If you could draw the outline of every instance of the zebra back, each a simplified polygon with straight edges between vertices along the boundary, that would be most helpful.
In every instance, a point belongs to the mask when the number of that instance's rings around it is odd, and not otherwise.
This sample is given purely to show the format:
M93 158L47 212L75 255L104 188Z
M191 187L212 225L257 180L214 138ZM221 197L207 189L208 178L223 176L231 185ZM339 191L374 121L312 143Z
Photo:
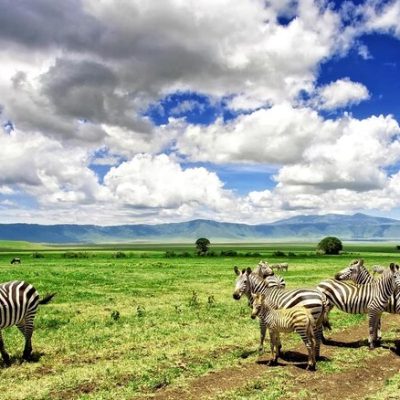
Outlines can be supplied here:
M331 279L325 280L318 284L317 288L323 292L331 303L343 311L356 314L363 313L367 313L368 309L372 308L376 310L384 310L388 303L396 288L400 288L400 275L398 267L392 264L390 269L386 270L379 279L372 282L361 285Z

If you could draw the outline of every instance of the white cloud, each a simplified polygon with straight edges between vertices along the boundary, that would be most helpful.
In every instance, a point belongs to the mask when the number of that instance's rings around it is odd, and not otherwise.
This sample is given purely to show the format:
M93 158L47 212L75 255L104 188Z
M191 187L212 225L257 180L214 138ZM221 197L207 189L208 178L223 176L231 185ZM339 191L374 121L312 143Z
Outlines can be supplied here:
M223 184L215 174L208 171L204 168L189 168L185 169L165 155L153 156L142 154L135 157L110 170L104 178L104 183L119 203L132 207L176 209L186 204L193 207L204 206L211 208L221 208L231 193L223 189Z
M189 125L185 128L182 136L177 139L177 150L194 161L210 161L218 163L235 162L253 162L269 164L278 164L293 163L297 161L305 150L314 140L316 132L320 132L323 122L316 112L308 108L295 108L286 103L274 106L269 109L262 109L247 115L242 115L233 121L225 124L222 120L217 120L215 124L207 126ZM325 140L325 134L323 130L320 134L320 140Z
M383 5L381 1L373 0L368 0L362 10L365 21L365 29L368 31L375 31L393 34L396 37L400 38L400 2L397 0L390 1Z
M348 78L344 78L331 83L318 89L316 97L317 107L327 110L331 110L351 105L360 103L360 102L369 98L369 93L367 88L362 84L358 82L353 82Z

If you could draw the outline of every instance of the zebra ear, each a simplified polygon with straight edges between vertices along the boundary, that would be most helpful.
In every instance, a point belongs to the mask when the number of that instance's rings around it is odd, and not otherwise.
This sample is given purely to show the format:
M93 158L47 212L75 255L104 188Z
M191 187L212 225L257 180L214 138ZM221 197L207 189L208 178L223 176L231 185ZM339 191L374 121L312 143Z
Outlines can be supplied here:
M359 266L363 266L364 262L364 260L362 259L360 259L358 264Z
M234 266L234 271L236 275L240 275L240 272L237 266Z
M251 269L249 266L246 270L246 273L249 274L253 271Z
M396 264L392 263L390 265L390 270L393 272L398 269L398 266Z

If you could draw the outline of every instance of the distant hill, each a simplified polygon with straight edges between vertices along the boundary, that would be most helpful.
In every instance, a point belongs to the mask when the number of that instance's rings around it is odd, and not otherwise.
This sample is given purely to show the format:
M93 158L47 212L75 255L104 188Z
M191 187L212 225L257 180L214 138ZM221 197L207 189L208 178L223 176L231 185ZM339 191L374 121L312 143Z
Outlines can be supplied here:
M400 220L378 217L358 213L353 215L330 214L318 216L298 216L268 224L254 225L218 222L209 220L194 220L186 222L151 225L144 224L111 226L77 225L0 224L0 240L26 241L40 243L111 243L139 241L176 242L192 242L201 237L206 237L213 241L255 241L275 239L317 240L328 235L338 236L341 240L394 240L400 238Z

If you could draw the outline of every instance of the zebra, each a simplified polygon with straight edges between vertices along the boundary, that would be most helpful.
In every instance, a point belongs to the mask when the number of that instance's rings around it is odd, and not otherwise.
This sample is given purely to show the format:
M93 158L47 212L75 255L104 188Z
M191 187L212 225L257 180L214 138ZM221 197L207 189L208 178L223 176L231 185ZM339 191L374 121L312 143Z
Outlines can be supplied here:
M364 261L361 259L354 261L347 267L335 274L335 279L343 281L344 280L352 280L355 284L360 284L373 283L374 279L364 265Z
M335 275L335 279L342 280L350 280L358 284L365 284L370 283L374 281L374 277L370 273L363 264L363 260L357 261L359 262L354 262L348 267L340 271ZM387 305L384 311L389 313L396 314L400 314L400 291L396 290L394 294L390 297ZM381 340L380 326L379 322L378 335L378 340Z
M400 288L400 275L399 266L391 262L390 268L385 270L381 277L377 280L363 285L357 285L350 283L329 279L321 282L316 286L320 291L326 295L329 304L328 311L334 306L347 313L360 314L367 313L369 321L369 332L368 341L370 350L374 349L377 341L380 318L396 288Z
M316 362L315 353L316 342L314 334L315 326L315 322L309 310L303 306L296 306L292 308L276 310L270 304L265 294L259 293L253 294L253 306L251 318L254 319L258 316L260 320L261 337L259 351L263 353L266 327L270 333L270 341L272 357L269 365L276 365L281 349L280 332L295 332L299 334L307 349L308 353L308 362L307 369L315 371Z
M280 265L279 269L283 271L283 270L288 271L288 263L281 263L278 265Z
M316 357L319 357L320 348L320 344L322 336L322 324L328 303L324 294L320 291L316 289L299 289L287 290L274 287L268 287L268 284L248 268L241 271L236 267L233 268L237 277L233 297L235 300L239 300L244 293L249 301L251 307L253 303L252 293L264 293L268 301L274 309L286 308L291 308L297 305L305 306L311 313L315 321L315 327L314 332L316 339Z
M378 265L374 265L372 268L372 270L375 276L376 273L381 274L382 274L385 268L385 267Z
M256 269L255 272L263 278L264 278L267 276L275 275L274 274L274 272L270 265L267 263L269 262L261 261L258 264Z
M20 264L21 263L21 259L18 257L14 257L11 261L10 263L12 264L16 264L16 263Z
M275 275L273 271L269 266L268 264L264 262L260 262L254 272L256 274L266 281L269 287L275 287L284 288L286 285L284 278L278 275Z
M1 333L1 329L16 325L25 338L25 345L23 353L23 359L27 360L31 359L32 348L31 339L34 327L33 323L36 312L39 305L46 304L54 297L55 293L47 295L41 300L39 300L39 294L33 286L23 281L13 281L0 284L0 352L6 366L10 365L10 357L5 348L4 342Z

